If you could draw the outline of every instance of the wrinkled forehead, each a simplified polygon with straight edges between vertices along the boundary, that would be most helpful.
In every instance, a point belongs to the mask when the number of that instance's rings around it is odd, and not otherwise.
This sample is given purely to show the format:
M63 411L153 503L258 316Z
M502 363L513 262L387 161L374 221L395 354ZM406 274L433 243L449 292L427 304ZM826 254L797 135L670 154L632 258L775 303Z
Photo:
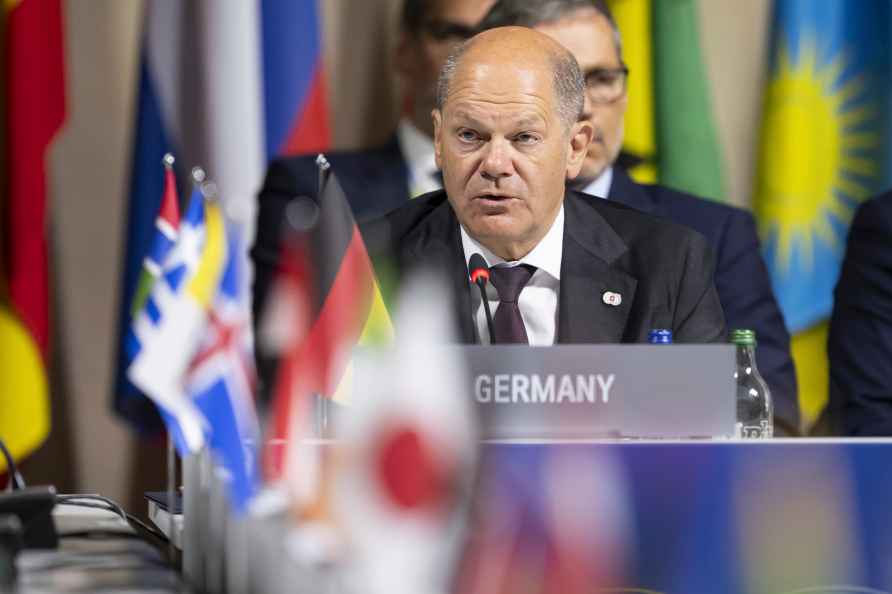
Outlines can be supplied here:
M532 130L547 129L549 124L549 111L536 101L497 101L468 99L456 101L446 114L447 125L460 127L466 126L479 130L515 130L519 129Z

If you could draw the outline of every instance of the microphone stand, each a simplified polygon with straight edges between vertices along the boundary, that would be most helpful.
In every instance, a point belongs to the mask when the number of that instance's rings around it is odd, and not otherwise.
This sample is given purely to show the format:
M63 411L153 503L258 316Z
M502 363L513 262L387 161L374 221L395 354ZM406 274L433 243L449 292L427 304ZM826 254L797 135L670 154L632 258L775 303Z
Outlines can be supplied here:
M490 342L491 345L496 344L492 316L490 306L485 289L485 279L479 276L475 282L480 292L486 319Z

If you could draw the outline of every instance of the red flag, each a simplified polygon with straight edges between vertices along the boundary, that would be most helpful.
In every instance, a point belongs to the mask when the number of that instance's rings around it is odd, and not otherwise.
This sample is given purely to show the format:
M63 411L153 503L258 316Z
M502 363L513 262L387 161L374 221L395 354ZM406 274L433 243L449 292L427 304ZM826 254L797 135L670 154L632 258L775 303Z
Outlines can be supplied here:
M48 354L49 338L46 228L47 224L46 208L47 200L46 158L50 142L63 123L65 117L63 44L60 0L22 0L7 9L7 82L6 143L8 194L6 226L4 233L5 271L11 303L37 342L44 357Z
M15 457L26 455L41 443L49 431L49 409L46 391L46 364L50 348L47 236L47 158L49 145L65 119L63 38L60 0L21 0L6 3L6 101L4 150L7 160L5 201L0 218L0 306L8 301L8 308L0 307L0 350L7 365L13 366L14 374L0 373L0 432Z

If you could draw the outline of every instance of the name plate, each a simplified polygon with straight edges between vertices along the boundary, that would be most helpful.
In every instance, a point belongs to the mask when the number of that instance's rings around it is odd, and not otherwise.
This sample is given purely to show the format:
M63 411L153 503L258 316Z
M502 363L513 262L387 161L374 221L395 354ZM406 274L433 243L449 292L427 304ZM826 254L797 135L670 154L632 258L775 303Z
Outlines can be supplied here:
M515 345L451 347L460 350L466 359L470 376L472 398L480 411L483 439L697 438L734 437L736 417L735 389L735 346L729 345L560 345L536 348Z

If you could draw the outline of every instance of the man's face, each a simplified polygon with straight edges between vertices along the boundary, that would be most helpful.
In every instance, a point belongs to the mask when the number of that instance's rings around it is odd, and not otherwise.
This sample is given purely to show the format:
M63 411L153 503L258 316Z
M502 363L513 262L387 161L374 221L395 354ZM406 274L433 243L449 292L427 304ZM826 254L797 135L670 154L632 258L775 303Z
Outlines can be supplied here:
M458 44L473 36L475 28L496 0L433 0L431 9L426 16L421 28L416 34L403 33L396 51L396 68L403 78L411 105L409 115L414 125L433 137L433 125L430 114L436 103L436 85L439 73L451 50Z
M563 200L565 180L576 176L582 163L591 135L591 127L585 122L576 123L568 130L558 113L550 66L547 61L493 60L472 63L472 58L465 57L455 74L443 112L434 110L436 156L443 173L448 198L460 222L469 234L505 260L515 260L524 256L540 241L552 224Z
M550 36L573 53L584 75L596 69L610 70L621 67L612 29L606 18L593 10L584 10L568 18L549 24L537 26L536 30ZM594 179L615 161L623 142L623 120L627 105L627 96L624 92L618 99L610 103L593 103L587 93L585 105L585 114L594 127L594 141L590 144L580 177Z

